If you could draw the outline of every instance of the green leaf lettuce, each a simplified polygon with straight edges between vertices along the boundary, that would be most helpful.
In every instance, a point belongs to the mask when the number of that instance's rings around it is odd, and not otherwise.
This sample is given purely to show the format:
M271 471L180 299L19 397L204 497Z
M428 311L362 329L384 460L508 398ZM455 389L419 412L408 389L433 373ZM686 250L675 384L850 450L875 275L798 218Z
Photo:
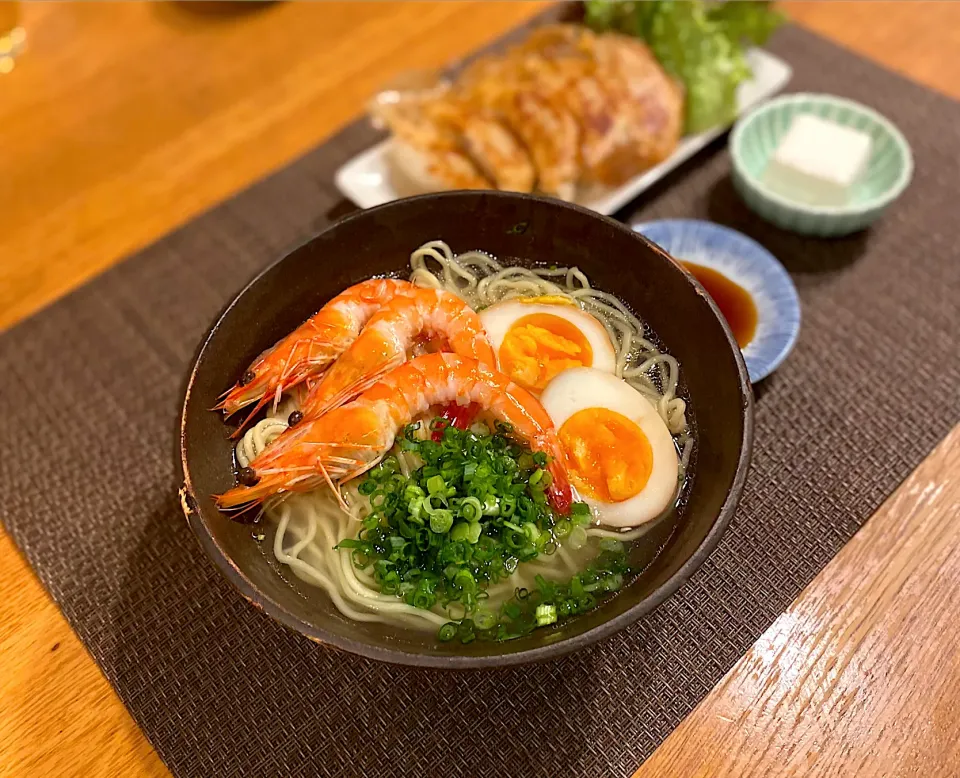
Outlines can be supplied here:
M744 44L761 45L783 21L783 17L766 2L704 2L700 0L648 0L644 2L609 2L605 0L586 0L586 24L596 31L615 30L641 39L647 44L664 69L682 83L685 89L685 133L691 134L731 123L737 114L736 93L738 85L752 75L745 56Z

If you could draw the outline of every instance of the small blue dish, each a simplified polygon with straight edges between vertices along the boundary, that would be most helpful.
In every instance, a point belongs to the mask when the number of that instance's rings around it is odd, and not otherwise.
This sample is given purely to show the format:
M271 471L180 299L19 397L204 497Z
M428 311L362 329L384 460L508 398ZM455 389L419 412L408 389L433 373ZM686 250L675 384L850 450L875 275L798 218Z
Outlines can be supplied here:
M658 245L677 260L686 261L714 269L745 289L752 297L757 308L757 327L753 338L742 350L752 383L756 383L770 374L782 363L796 342L800 326L800 305L796 289L789 275L777 259L757 242L734 230L708 221L683 219L670 219L634 225L633 229Z

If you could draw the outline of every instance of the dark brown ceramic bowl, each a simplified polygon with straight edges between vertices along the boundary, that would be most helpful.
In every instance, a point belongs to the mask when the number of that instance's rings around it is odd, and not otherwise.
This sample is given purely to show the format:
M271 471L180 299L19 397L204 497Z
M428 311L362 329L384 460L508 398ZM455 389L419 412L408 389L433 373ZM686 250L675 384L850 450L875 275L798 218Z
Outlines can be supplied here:
M514 194L461 192L414 197L358 213L332 226L263 272L230 304L204 340L188 382L181 421L182 502L190 524L207 554L248 600L280 622L314 640L372 658L406 664L450 668L509 665L554 657L585 646L638 620L676 591L712 552L735 510L747 474L752 436L752 392L742 357L718 310L692 278L658 248L618 222L561 202ZM209 410L226 387L234 383L257 354L297 326L343 288L372 276L407 273L409 253L424 242L443 238L456 251L481 249L500 257L581 268L597 287L616 294L649 324L667 351L680 359L683 394L691 402L697 439L695 462L679 511L634 548L634 561L647 568L618 595L589 614L508 643L475 642L466 646L437 643L432 635L346 620L323 593L279 569L268 548L252 540L251 527L233 522L219 513L210 497L232 486L232 447L222 417Z

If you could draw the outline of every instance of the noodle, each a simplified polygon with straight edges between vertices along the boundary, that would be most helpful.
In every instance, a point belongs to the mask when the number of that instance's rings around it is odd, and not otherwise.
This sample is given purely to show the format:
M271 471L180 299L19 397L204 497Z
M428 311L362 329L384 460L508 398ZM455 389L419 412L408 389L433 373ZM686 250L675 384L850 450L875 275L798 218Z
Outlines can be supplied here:
M287 423L282 419L274 416L270 416L260 421L243 436L236 448L236 458L241 467L246 467L287 428Z
M382 594L376 590L372 577L357 568L354 564L349 550L333 548L340 539L355 535L359 528L359 515L343 513L328 492L293 495L267 511L279 519L273 544L273 553L278 562L287 565L298 578L325 590L341 613L351 619L368 622L405 623L409 626L410 619L428 628L438 627L447 621L447 617L408 605L394 596Z
M412 252L410 280L418 285L455 292L476 310L516 297L550 295L565 297L602 323L617 351L615 373L651 402L675 439L679 452L679 477L682 482L692 451L692 438L687 426L685 401L676 396L680 370L676 358L661 352L647 336L644 323L615 296L593 288L585 274L577 268L540 268L506 267L479 250L456 255L444 241L431 241ZM277 524L272 546L273 556L298 578L327 592L338 611L352 621L381 622L416 629L433 629L460 617L455 609L462 606L455 602L446 610L438 604L431 611L411 606L393 594L381 594L370 570L356 567L352 550L334 548L341 539L356 537L371 506L352 484L343 489L348 509L342 509L328 489L273 498L265 507L265 514ZM508 577L487 587L487 607L496 607L520 588L532 585L537 574L566 580L581 571L603 538L631 542L648 532L651 524L624 531L615 531L597 526L578 530L553 553L524 563ZM287 416L298 407L299 394L275 399L264 418L246 432L236 447L237 462L244 468L288 427ZM401 475L408 477L423 464L416 454L395 450ZM419 434L428 435L425 424Z

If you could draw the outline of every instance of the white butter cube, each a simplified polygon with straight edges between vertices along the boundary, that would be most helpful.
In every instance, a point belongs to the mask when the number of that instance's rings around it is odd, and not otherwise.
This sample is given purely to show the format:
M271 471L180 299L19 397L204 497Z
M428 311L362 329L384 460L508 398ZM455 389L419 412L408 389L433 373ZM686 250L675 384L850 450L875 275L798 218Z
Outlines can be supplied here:
M812 205L843 205L850 201L854 185L867 167L871 153L872 139L868 134L809 114L800 114L794 118L790 127L778 146L763 175L764 182L775 192L790 200Z

